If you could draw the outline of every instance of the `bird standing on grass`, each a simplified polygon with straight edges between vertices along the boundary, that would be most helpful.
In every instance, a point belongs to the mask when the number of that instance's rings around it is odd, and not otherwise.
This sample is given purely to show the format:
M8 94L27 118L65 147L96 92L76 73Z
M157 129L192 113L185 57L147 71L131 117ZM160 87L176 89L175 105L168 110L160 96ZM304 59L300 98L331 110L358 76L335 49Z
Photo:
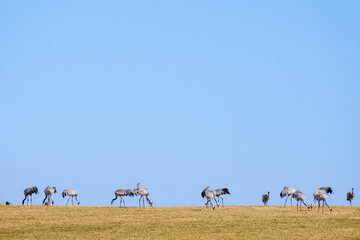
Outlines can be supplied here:
M62 193L63 198L65 198L65 196L69 196L69 197L66 204L67 205L71 197L72 203L73 206L73 200L74 196L77 202L79 207L80 202L77 197L78 197L78 192L76 190L68 189L66 191L65 189Z
M45 195L45 197L43 201L43 203L44 205L47 198L49 203L50 201L50 199L53 206L54 202L53 197L52 199L53 194L57 192L56 189L56 187L53 187L47 186L44 191Z
M296 190L295 188L290 188L285 186L283 190L281 191L280 196L282 198L286 196L288 197L286 199L284 205L285 206L288 199ZM291 206L292 204L292 197L291 199Z
M219 198L221 198L222 200L222 207L224 207L223 202L223 198L220 196L222 195L229 194L230 196L230 193L228 189L229 188L224 188L220 189L216 189L215 191L216 193L216 197L218 197L218 201L219 203Z
M352 206L352 201L355 196L354 189L353 187L352 190L352 191L347 193L347 199L350 203L350 206Z
M215 205L213 204L212 199L214 199L217 205L218 206L219 206L219 202L216 199L216 191L212 190L209 186L207 187L203 190L201 194L202 198L206 197L207 199L206 203L205 204L206 207L208 207L208 203L210 202L213 208L214 209L215 209Z
M32 195L33 193L38 194L38 189L35 185L34 187L30 187L25 189L24 192L25 197L23 201L22 200L22 204L23 206L26 199L27 201L27 206L29 202L29 198L30 198L30 202L32 206Z
M122 201L125 208L125 202L123 198L125 196L129 196L133 197L135 194L130 189L124 190L126 189L119 189L115 191L115 197L116 198L112 199L111 204L112 206L113 202L118 198L116 197L120 197L120 208L121 206Z
M267 206L270 196L270 192L266 193L268 194L263 194L262 196L262 200L264 204L264 206Z
M320 202L323 201L323 206L322 211L324 214L324 203L328 207L330 212L332 212L332 208L327 204L328 193L332 194L333 192L332 188L330 187L322 187L320 188L314 192L313 197L314 195L314 200L312 204L309 207L308 205L308 209L312 209L313 206L316 201L318 201L318 213L320 210Z
M147 201L151 208L153 204L153 203L149 198L150 191L147 189L142 187L140 183L137 184L137 189L135 189L131 192L136 195L140 195L141 197L139 199L139 208L141 205L141 199L143 199L143 207L145 207L144 198L145 196Z
M301 206L302 202L307 208L309 206L304 202L306 197L302 192L301 190L298 190L292 194L292 198L296 199L297 201L297 211L299 211L298 207L299 203L300 200L300 212L301 210Z

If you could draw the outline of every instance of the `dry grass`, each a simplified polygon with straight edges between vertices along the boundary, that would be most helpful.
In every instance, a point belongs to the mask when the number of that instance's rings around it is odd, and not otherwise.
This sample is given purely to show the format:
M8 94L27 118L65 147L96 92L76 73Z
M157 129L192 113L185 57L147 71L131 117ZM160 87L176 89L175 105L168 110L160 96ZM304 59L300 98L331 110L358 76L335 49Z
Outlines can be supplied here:
M360 207L334 207L333 212L318 213L315 207L311 212L305 211L297 212L295 207L232 207L218 208L214 211L201 207L136 208L103 207L23 206L0 206L0 239L143 239L284 239L360 239Z

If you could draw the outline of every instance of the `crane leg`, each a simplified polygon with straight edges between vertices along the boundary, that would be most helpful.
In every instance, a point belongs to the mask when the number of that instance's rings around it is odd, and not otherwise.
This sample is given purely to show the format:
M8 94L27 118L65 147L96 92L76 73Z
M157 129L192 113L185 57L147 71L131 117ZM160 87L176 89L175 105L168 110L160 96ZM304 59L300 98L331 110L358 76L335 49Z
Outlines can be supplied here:
M299 211L298 208L298 201L297 204L297 213ZM301 207L301 202L300 205Z
M332 212L332 210L330 206L328 205L326 201L324 201L327 207L329 208L330 212Z
M285 208L286 204L286 203L289 197L289 195L288 195L285 201L284 206Z
M212 199L210 199L211 204L213 208L214 211L215 207L212 201Z

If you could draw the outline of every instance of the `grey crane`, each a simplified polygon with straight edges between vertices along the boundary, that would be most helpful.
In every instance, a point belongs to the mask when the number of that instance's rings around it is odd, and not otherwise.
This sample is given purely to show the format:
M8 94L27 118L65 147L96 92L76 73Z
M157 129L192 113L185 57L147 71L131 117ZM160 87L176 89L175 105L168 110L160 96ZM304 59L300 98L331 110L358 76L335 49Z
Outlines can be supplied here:
M213 208L214 209L215 209L215 205L213 204L212 199L214 199L217 205L218 206L219 206L219 202L216 199L216 191L215 191L209 188L211 187L209 186L205 188L201 193L202 198L205 198L206 196L207 202L206 200L205 206L208 207L208 203L210 202Z
M292 195L292 198L296 199L297 203L297 211L299 211L299 200L300 202L300 210L301 212L301 208L302 202L307 208L308 206L305 202L306 197L301 190L299 190L295 191Z
M150 207L152 207L153 203L149 198L150 191L147 189L142 187L140 183L137 184L137 189L135 189L132 191L134 195L140 195L139 202L139 207L141 207L141 199L143 199L143 207L145 207L144 198L145 196L146 198L146 199Z
M332 208L327 204L328 193L332 194L333 192L332 188L330 187L321 187L313 193L314 199L311 205L307 207L309 208L307 209L312 209L316 201L318 201L318 213L320 210L320 202L323 201L323 205L322 212L324 212L324 203L328 207L330 212L332 212Z
M128 196L133 197L135 195L131 189L126 189L128 190L122 189L117 189L115 192L115 197L116 198L112 199L111 204L112 206L113 202L118 198L116 197L120 197L120 206L121 208L121 203L122 201L125 208L125 202L123 198L124 196Z
M347 199L350 203L350 206L352 206L352 201L355 196L354 189L353 187L352 190L352 191L347 193Z
M25 200L27 200L27 204L28 206L29 199L30 197L30 202L32 206L32 195L33 193L38 194L38 189L35 185L34 187L29 187L24 190L24 193L25 197L23 201L22 200L22 205L24 205Z
M228 189L229 188L224 188L220 189L216 189L215 191L216 193L216 197L218 197L218 201L219 203L219 198L221 198L222 200L222 207L224 207L223 203L223 197L220 196L222 195L229 194L230 196L230 193Z
M76 200L78 205L80 204L80 202L77 197L78 197L78 192L76 190L69 189L65 190L62 193L63 198L65 198L65 196L69 196L69 197L66 204L67 205L71 197L72 203L73 206L73 198L75 197Z
M44 205L47 198L49 202L51 200L52 206L54 203L53 197L52 199L53 194L57 192L56 189L56 187L52 187L48 186L46 188L45 186L44 194L45 192L45 197L43 201L43 203Z
M267 206L270 196L270 193L269 190L267 194L263 194L262 196L262 200L264 204L264 206Z
M290 188L285 186L283 190L281 191L280 196L282 198L286 196L288 197L286 199L284 205L285 206L288 199L296 190L295 188L291 188L290 186ZM290 199L291 201L291 206L292 204L292 198Z

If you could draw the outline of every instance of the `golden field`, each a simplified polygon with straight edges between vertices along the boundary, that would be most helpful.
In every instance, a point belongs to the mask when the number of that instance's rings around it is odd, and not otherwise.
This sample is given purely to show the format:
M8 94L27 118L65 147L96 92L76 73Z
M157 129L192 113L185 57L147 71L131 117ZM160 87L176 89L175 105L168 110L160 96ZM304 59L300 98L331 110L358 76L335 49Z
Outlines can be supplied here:
M117 207L33 206L0 206L0 239L360 239L360 207L333 207L333 214L326 209L324 213L318 213L317 206L311 211L305 210L297 213L296 207L265 206L243 206L219 207L214 210L203 207L185 207L121 208Z

